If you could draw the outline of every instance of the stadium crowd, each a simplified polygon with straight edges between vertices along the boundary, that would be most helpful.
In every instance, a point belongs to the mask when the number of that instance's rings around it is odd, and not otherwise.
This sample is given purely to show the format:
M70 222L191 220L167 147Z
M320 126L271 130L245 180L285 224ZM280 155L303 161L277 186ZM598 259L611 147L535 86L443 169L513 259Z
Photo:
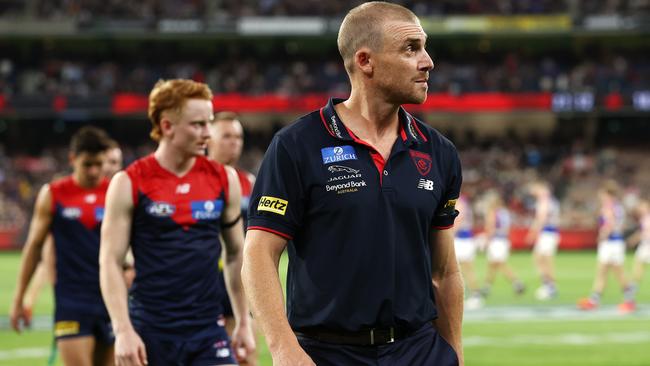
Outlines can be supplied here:
M604 179L616 179L625 189L624 202L631 208L637 200L650 194L650 158L641 151L619 147L615 148L587 149L579 141L572 144L532 143L509 138L482 143L469 140L458 144L464 171L464 190L472 200L478 202L480 193L496 189L503 194L508 207L515 213L514 226L528 226L532 217L530 197L526 191L526 185L538 178L547 179L560 199L564 220L561 226L576 228L594 228L597 223L598 204L593 198ZM32 206L39 187L54 176L68 170L65 146L47 147L40 155L9 155L0 148L0 199L3 203L0 207L0 225L22 227ZM262 155L266 148L263 144L264 139L257 136L248 140L241 163L246 170L256 173ZM152 152L150 143L139 146L123 146L125 166L136 159Z
M204 64L198 61L137 60L131 58L97 61L48 57L20 60L7 57L0 59L0 95L57 95L80 96L110 95L120 92L146 93L148 88L160 78L188 78L206 82L217 93L242 93L252 95L271 93L283 95L299 95L312 92L336 94L348 94L347 76L338 58L320 59L301 57L299 61L281 53L270 56L243 56L233 52L220 58L218 63ZM468 59L462 56L440 55L440 62L434 54L435 70L429 78L430 91L457 94L472 92L591 92L602 95L612 92L628 93L643 89L650 84L650 64L642 52L626 53L601 52L589 49L590 56L583 57L549 53L538 57L530 57L521 52L515 51Z
M87 0L34 0L30 1L12 0L0 1L0 16L9 17L19 15L43 19L75 19L88 22L105 19L135 20L153 21L166 18L185 19L215 18L220 19L235 18L243 16L321 16L342 17L349 8L364 2L357 0L352 1L336 0L329 1L279 0L225 0L219 1L197 0L151 0L143 1L113 0L109 1ZM528 1L510 0L446 0L433 2L418 0L397 0L392 2L402 4L421 16L470 15L494 14L501 15L530 14L548 14L567 13L577 15L606 14L615 14L636 15L650 10L650 4L644 0L601 0L589 1L567 0L532 0Z

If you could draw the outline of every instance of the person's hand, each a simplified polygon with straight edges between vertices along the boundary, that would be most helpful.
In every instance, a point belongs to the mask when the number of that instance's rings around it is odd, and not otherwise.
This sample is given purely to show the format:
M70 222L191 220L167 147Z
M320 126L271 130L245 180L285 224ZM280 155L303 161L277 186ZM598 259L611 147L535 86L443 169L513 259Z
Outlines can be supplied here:
M23 306L22 299L15 299L10 310L10 314L9 314L11 326L17 333L21 333L21 322L22 326L26 327L30 326L31 322L31 310L27 309Z
M317 366L314 362L300 346L284 349L274 353L272 353L273 365L276 366Z
M235 352L235 356L238 362L245 361L249 356L255 352L256 346L255 338L249 322L245 324L237 324L234 329L231 341L233 350Z
M127 330L116 335L115 344L115 366L144 366L148 364L145 346L142 340L132 327L131 329Z

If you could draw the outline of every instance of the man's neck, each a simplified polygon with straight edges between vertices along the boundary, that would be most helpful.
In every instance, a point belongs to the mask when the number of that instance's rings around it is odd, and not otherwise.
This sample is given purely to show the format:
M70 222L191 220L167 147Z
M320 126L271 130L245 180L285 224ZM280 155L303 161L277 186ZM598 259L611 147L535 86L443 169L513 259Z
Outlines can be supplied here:
M165 169L177 176L183 176L191 169L194 164L196 157L188 155L180 151L176 151L168 142L163 140L160 143L154 154L154 156L160 165Z
M378 100L378 98L367 97L353 92L349 99L342 103L336 105L335 110L347 128L351 130L357 137L374 145L374 144L387 139L394 140L398 133L399 120L398 117L399 106L394 105Z

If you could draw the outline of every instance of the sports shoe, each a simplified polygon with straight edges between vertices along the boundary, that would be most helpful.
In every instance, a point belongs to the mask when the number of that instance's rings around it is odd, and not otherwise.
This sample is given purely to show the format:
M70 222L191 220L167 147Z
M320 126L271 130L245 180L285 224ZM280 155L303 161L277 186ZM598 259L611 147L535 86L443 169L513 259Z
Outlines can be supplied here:
M634 300L628 300L618 305L618 307L619 313L624 314L628 314L634 312L636 309L636 304Z
M590 298L583 298L578 301L577 305L580 310L584 310L587 311L596 309L598 307L598 303L593 300Z
M557 297L557 291L554 287L547 285L541 285L535 292L535 298L538 300L543 301L547 301Z
M519 281L518 281L513 284L513 291L514 291L516 295L521 295L525 292L526 288L524 283Z

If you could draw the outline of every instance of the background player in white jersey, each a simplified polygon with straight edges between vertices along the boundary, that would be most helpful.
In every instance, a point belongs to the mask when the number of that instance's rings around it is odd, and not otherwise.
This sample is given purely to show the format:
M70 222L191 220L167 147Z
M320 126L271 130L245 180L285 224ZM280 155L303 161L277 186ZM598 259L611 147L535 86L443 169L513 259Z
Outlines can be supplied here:
M525 293L525 286L522 281L518 278L507 262L510 255L510 244L509 236L511 224L511 215L502 198L497 192L489 192L486 198L485 231L485 240L487 240L487 250L488 268L484 286L482 292L484 296L488 295L498 272L502 272L507 279L511 282L515 294L519 295Z
M635 255L632 278L632 282L630 285L634 290L635 293L644 276L645 268L650 262L650 201L643 199L638 204L636 212L638 216L639 224L639 228L630 240L633 243L638 243Z
M624 272L625 250L626 246L623 237L623 231L625 220L625 211L619 199L619 187L615 181L607 181L603 185L598 194L600 202L600 225L598 235L598 260L597 269L590 297L579 300L578 307L583 310L593 310L599 306L601 297L607 283L607 277L610 269L614 274L624 293L624 302L619 305L619 311L624 312L630 312L635 310L634 288L628 285Z
M478 281L476 276L475 265L477 246L473 233L473 226L474 222L472 206L468 200L466 195L461 194L456 204L459 215L456 219L454 228L455 232L454 242L456 257L458 261L469 292L469 296L466 302L467 309L476 309L481 307L483 302Z
M535 216L525 240L528 245L534 245L533 252L533 256L536 267L541 278L542 285L536 290L535 295L538 300L547 300L555 297L557 293L555 277L554 260L557 250L559 242L558 226L560 218L560 210L559 203L553 195L549 186L546 182L535 182L530 187L530 191L535 199Z

